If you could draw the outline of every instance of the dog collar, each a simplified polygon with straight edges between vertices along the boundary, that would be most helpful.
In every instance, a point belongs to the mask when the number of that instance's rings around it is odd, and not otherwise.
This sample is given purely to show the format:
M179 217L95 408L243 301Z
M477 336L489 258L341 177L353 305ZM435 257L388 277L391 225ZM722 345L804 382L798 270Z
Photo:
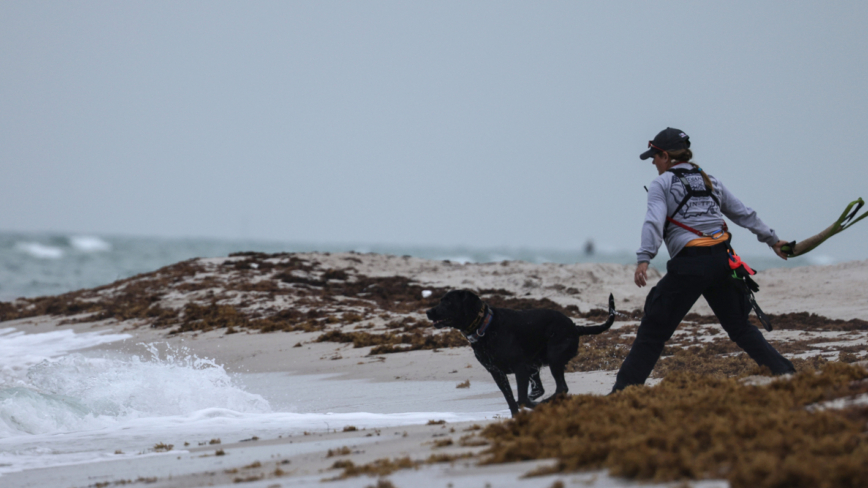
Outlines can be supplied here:
M464 330L461 331L465 335L469 335L475 332L480 326L485 316L487 305L483 302L481 307L476 317L470 325Z
M471 333L466 333L465 336L471 344L475 343L484 336L493 318L493 311L488 306L484 306L483 309L485 313L482 323L475 332Z

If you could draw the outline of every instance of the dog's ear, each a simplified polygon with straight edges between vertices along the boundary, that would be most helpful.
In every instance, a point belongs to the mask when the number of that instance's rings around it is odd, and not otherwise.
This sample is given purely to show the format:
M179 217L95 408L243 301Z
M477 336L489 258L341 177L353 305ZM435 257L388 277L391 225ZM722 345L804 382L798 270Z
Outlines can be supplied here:
M466 306L471 306L474 308L478 307L478 305L481 301L480 297L473 292L466 290L462 290L462 304Z
M441 297L440 302L442 304L457 302L463 301L462 300L461 290L451 290Z

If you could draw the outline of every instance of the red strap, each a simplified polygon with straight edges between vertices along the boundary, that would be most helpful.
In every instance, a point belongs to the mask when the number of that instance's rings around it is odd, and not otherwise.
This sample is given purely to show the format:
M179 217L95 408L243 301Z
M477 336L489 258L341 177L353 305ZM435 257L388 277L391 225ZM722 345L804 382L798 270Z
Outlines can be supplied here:
M701 237L712 237L719 232L716 232L713 234L708 234L704 233L675 220L667 215L666 219L667 221L676 225L684 229ZM728 227L725 221L724 221L720 230L719 233L724 233L728 231Z
M703 237L705 236L702 232L695 229L673 219L673 218L666 216L666 220L688 231L698 235L698 236Z
M745 271L750 275L754 275L757 273L750 268L747 264L742 261L740 257L733 252L729 252L729 264L731 269L736 270L740 267L744 267Z

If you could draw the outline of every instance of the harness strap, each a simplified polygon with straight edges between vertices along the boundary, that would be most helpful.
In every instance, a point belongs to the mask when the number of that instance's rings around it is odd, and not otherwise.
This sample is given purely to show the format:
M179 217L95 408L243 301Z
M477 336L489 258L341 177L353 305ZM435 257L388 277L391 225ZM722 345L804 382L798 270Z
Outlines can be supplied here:
M720 202L711 189L706 185L704 190L694 190L685 177L686 174L702 173L698 168L684 169L669 169L679 180L686 190L686 195L679 203L671 216L667 216L663 231L664 238L670 222L700 237L709 237L713 239L719 239L728 234L728 227L724 219L721 229L710 234L702 232L678 221L673 218L680 211L690 198L697 196L701 197L708 196L720 207ZM730 268L733 272L733 278L741 281L744 287L750 304L764 328L768 331L773 331L770 319L765 315L757 303L754 294L760 289L756 282L750 277L757 273L741 260L731 246L729 238L725 242L728 255ZM795 249L795 241L789 247ZM868 214L862 214L857 221L864 217ZM852 213L848 219L853 217L856 212ZM845 214L849 211L849 206Z
M752 291L749 291L749 300L753 309L756 313L757 317L763 326L767 331L771 332L773 329L770 319L766 316L757 303L754 295Z
M709 237L716 240L721 238L726 235L728 231L728 227L725 221L722 224L721 229L708 233L703 232L689 226L673 219L672 217L666 216L667 224L671 222L672 223L684 229L701 237ZM664 235L665 233L665 225L664 227Z
M773 329L770 318L765 315L756 300L754 293L759 291L759 285L750 277L757 273L745 263L735 252L731 245L729 239L726 243L730 268L733 271L732 278L741 281L750 304L760 322L767 331L771 332Z
M664 225L663 232L664 238L668 229L669 223L672 223L701 237L707 237L716 238L713 236L728 231L725 220L721 229L710 234L704 233L677 221L674 218L691 197L711 197L714 202L720 207L719 199L715 196L712 190L705 184L705 190L694 190L684 175L691 174L700 174L701 172L698 168L688 169L678 169L670 169L667 171L674 174L682 184L686 192L685 196L679 203L671 216L667 216L666 222Z

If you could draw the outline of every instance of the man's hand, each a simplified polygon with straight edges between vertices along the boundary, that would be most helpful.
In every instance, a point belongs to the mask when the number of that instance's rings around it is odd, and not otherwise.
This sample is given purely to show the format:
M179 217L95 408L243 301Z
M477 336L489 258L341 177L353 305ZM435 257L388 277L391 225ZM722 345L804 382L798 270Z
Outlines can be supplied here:
M788 242L783 240L779 240L773 247L774 252L780 257L785 260L787 260L788 256L788 255L781 250L781 246L788 244Z
M634 276L634 281L639 288L646 286L647 282L647 271L649 263L647 262L640 262L637 266Z

